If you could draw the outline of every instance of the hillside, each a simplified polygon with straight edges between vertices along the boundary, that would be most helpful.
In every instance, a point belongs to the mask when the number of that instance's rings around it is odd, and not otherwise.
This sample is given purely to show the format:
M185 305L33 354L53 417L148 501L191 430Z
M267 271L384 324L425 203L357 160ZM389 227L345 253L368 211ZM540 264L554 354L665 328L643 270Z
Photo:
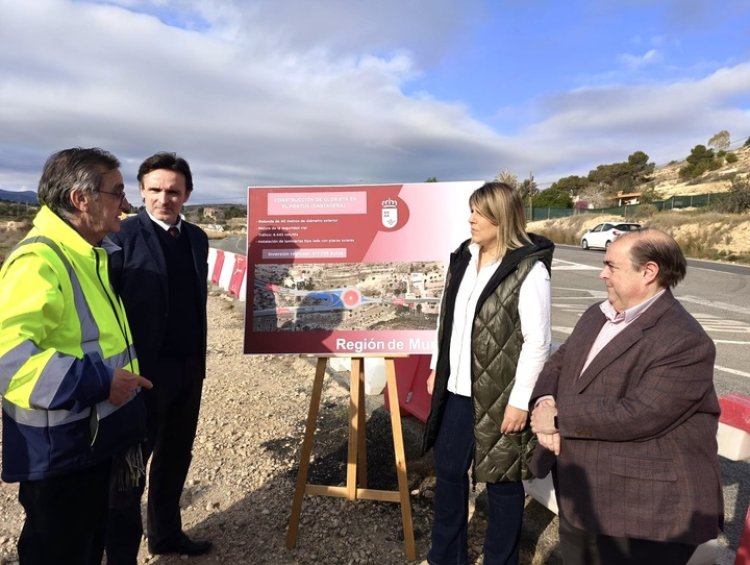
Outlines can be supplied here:
M637 221L643 225L661 229L673 235L689 257L739 262L750 264L750 210L744 214L728 214L715 212L702 208L689 208L657 213L647 207L628 206L628 217L612 214L579 213L573 216L556 219L529 222L528 230L545 235L557 243L578 245L584 232L600 223L610 221ZM647 184L637 187L640 191L653 188L657 200L666 200L673 196L684 196L723 193L730 189L734 178L750 181L750 146L731 151L737 156L737 162L730 164L725 164L717 170L708 172L688 182L679 179L679 169L687 164L686 160L674 161L655 170Z
M741 214L731 215L712 212L683 212L676 211L659 213L646 218L636 220L644 226L657 228L671 234L678 242L688 257L709 259L750 264L750 214ZM600 223L610 221L619 222L623 220L622 216L589 214L584 213L554 220L545 220L528 223L528 231L544 235L559 244L578 245L584 232Z
M653 180L649 184L653 186L659 198L666 199L672 196L705 194L725 192L730 188L733 174L746 179L750 178L750 146L739 148L731 152L737 156L738 160L732 164L726 164L717 170L706 173L697 179L687 182L682 181L679 177L679 169L687 164L686 160L674 161L655 170L652 176Z

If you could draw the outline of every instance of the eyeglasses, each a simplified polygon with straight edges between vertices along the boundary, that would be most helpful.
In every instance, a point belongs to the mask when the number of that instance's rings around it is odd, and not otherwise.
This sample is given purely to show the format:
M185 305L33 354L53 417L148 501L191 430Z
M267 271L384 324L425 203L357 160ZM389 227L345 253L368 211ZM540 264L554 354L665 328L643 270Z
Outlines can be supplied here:
M124 191L120 192L114 192L98 190L97 192L119 198L120 204L123 204L126 198L126 195Z

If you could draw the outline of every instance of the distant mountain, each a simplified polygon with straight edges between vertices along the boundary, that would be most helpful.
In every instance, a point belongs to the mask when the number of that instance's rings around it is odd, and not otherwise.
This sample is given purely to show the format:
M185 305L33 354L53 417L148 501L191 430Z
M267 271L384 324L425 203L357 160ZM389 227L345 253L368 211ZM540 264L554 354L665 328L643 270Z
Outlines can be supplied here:
M0 201L6 201L24 203L36 205L38 204L37 193L33 191L9 191L0 189Z

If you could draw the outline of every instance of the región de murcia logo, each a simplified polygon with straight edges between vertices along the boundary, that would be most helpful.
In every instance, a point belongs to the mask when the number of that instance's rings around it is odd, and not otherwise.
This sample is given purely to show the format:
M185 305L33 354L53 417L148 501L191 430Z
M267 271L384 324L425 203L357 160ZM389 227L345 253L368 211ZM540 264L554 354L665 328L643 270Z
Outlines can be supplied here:
M394 199L390 198L385 200L381 204L382 207L381 214L382 225L387 228L392 228L396 226L398 222L398 202Z

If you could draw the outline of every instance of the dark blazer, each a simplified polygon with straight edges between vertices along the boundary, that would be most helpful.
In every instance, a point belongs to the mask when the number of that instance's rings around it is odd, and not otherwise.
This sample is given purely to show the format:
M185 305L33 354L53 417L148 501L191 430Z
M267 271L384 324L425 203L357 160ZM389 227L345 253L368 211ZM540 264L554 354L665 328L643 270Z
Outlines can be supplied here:
M136 215L123 221L120 232L109 235L105 244L109 255L111 279L116 291L120 294L125 305L142 373L146 378L152 378L151 370L158 358L163 339L167 332L166 319L170 297L168 292L167 271L165 259L156 229L160 229L151 220L144 209ZM188 236L193 256L197 286L199 292L202 345L199 352L205 377L206 336L207 332L206 312L208 265L208 238L201 228L182 220L182 236Z
M723 523L723 502L716 436L720 408L713 384L714 344L701 327L668 290L637 319L601 350L583 374L579 374L589 351L606 319L597 304L586 310L568 339L548 361L539 377L532 396L532 406L538 396L554 395L558 408L558 425L562 438L561 451L556 463L557 491L562 514L576 527L605 535L697 544L716 538ZM551 453L538 446L536 456Z

